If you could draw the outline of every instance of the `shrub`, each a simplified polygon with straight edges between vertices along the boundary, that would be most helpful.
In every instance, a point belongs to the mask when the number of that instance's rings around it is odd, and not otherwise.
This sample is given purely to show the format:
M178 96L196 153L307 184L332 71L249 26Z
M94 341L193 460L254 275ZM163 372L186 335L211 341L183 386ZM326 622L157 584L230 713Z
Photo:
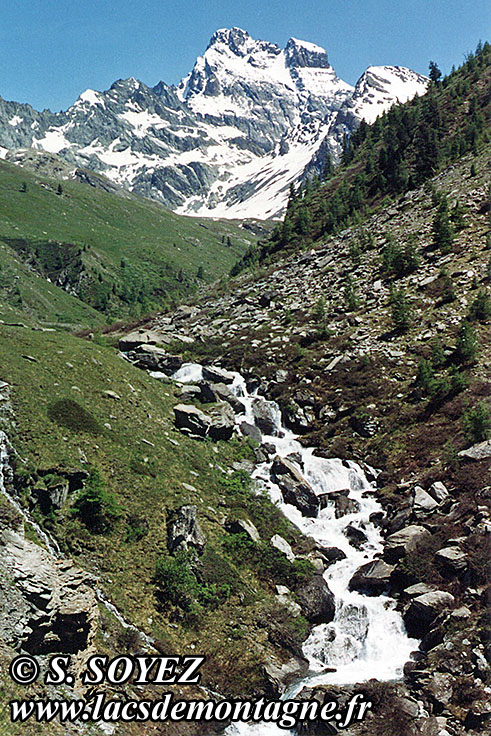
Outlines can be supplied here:
M454 238L454 230L449 218L448 206L445 198L440 205L437 213L433 221L433 243L434 247L439 249L444 253L448 253L451 249Z
M477 442L485 441L489 435L491 427L491 419L489 411L483 402L479 402L476 406L468 409L464 414L463 420L465 432L470 441Z
M324 296L320 296L317 301L315 305L313 310L312 315L314 319L319 321L324 319L326 314L326 301Z
M491 315L491 300L486 289L479 289L478 293L469 308L469 321L478 321L482 322L487 320Z
M147 519L133 515L128 517L127 522L127 526L125 538L126 543L138 542L145 536L148 534L149 526Z
M344 286L344 295L346 306L349 311L355 311L359 306L359 300L353 280L349 275Z
M106 489L104 482L97 468L92 468L88 478L73 507L73 514L80 519L87 528L94 533L103 533L112 529L114 525L121 515L121 511L113 494Z
M391 292L392 320L395 328L403 332L408 330L412 323L412 311L404 291L402 290L394 290Z
M415 383L421 394L425 396L430 395L430 396L434 393L436 382L433 368L431 362L423 358L419 363Z
M463 320L457 334L456 347L454 353L454 361L461 364L465 364L471 362L476 358L478 351L478 340L476 332L467 320Z
M154 579L158 587L159 597L166 602L179 606L184 609L188 608L197 594L198 584L195 576L191 570L188 557L184 552L177 553L175 557L169 556L157 558Z
M441 302L444 304L450 303L456 299L456 295L453 280L444 269L440 275L442 280L441 283Z

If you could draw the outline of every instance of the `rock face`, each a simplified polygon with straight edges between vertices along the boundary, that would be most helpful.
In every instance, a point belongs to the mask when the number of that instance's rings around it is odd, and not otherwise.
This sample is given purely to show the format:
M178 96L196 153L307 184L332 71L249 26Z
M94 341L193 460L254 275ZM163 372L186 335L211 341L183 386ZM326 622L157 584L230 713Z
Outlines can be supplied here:
M233 411L228 404L223 404L207 413L205 413L193 405L183 404L179 404L174 407L175 421L176 426L183 431L199 437L209 437L215 440L227 440L231 438L235 424L235 419Z
M289 503L299 509L304 516L313 517L317 516L319 508L319 501L312 488L293 464L283 458L276 456L271 467L271 478L279 487L282 493L285 503Z
M204 550L206 539L197 519L197 508L193 505L185 505L169 513L167 520L167 546L170 553L183 552L191 551L200 555Z
M335 613L335 604L334 597L322 575L318 574L313 576L309 582L297 589L296 592L302 609L302 613L308 621L314 624L329 623L333 620Z
M53 559L50 554L37 545L27 540L19 532L3 527L0 531L0 577L2 592L0 599L0 636L7 644L35 655L61 653L74 654L73 661L76 671L80 669L92 644L98 625L98 607L91 576L75 566L70 560L58 561Z
M234 217L273 217L285 208L290 181L299 181L307 171L321 171L327 153L338 158L344 133L352 132L362 119L371 120L396 102L404 101L426 89L427 79L401 67L372 67L362 76L355 90L337 77L323 48L291 38L284 49L266 41L256 40L240 28L217 30L203 55L199 56L190 74L175 88L160 82L152 88L132 78L117 81L105 92L86 90L66 112L35 111L30 105L0 100L0 146L9 149L34 148L59 161L49 165L59 173L93 183L89 170L105 174L108 188L116 183L144 195L153 197L183 213ZM31 162L33 153L26 153Z

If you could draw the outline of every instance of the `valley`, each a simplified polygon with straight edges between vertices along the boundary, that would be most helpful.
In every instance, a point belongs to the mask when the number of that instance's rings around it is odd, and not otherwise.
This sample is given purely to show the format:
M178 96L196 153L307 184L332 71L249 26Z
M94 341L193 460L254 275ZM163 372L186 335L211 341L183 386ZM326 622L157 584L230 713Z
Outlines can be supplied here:
M357 692L372 704L363 720L345 727L304 720L291 732L270 723L43 723L45 735L184 736L294 734L301 736L478 736L489 726L490 347L489 44L481 45L457 71L431 84L407 71L367 72L353 92L337 78L323 49L291 38L284 50L235 29L216 31L205 54L178 88L149 89L130 79L105 93L85 93L71 111L54 116L0 100L0 138L12 148L0 163L0 623L0 735L30 736L41 732L37 723L12 724L6 704L11 698L91 697L79 679L89 655L205 656L200 684L107 683L100 688L107 698L150 700L170 691L175 698L335 700L343 708ZM216 160L217 172L240 167L230 157L230 139L250 160L222 191L205 163L206 188L166 197L176 174L165 172L151 193L147 171L108 169L93 142L104 126L108 137L100 144L119 156L147 136L199 136L207 124L209 136L231 136ZM54 653L72 653L73 686L17 685L7 676L8 662L21 651L42 661ZM26 122L37 122L45 150L32 150ZM278 103L282 117L259 130L265 106ZM109 130L117 115L129 138L114 146L120 130ZM380 118L373 114L374 87L387 111ZM309 134L304 157L291 164Z

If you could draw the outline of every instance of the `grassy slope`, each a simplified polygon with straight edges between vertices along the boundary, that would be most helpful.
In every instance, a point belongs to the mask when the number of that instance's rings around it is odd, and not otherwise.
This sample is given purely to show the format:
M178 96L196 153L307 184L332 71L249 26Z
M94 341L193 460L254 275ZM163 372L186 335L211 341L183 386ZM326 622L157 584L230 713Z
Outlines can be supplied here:
M233 263L255 239L253 235L231 222L182 217L168 211L157 203L134 196L119 196L75 182L64 182L62 196L56 193L58 183L0 160L0 244L0 267L4 273L4 284L0 278L1 302L0 317L7 320L23 315L46 322L70 322L77 325L96 324L102 320L95 310L82 305L28 270L16 252L8 243L14 240L24 240L32 253L38 243L50 244L53 256L66 249L64 244L72 244L81 249L84 268L95 285L80 295L92 306L99 306L97 290L109 292L109 302L104 311L112 317L134 313L137 308L154 307L195 288L197 269L202 266L205 280L211 280L228 272ZM143 286L145 303L129 304L121 295L120 291L139 291ZM231 248L221 241L231 237ZM21 192L22 182L27 183L27 191ZM123 256L126 262L125 267L120 266ZM15 281L18 291L11 286Z
M131 621L164 641L167 648L184 654L192 642L198 651L209 654L206 670L214 686L233 693L252 691L262 687L262 670L257 652L258 643L267 641L265 632L255 629L259 612L271 599L273 579L236 569L233 561L216 567L213 549L222 557L221 540L225 536L220 522L229 514L251 517L267 541L275 531L295 542L296 534L285 520L268 504L268 514L253 495L245 510L238 499L227 499L223 486L224 470L252 452L247 442L195 442L173 429L172 407L176 400L174 387L160 383L118 356L115 350L60 332L45 333L20 327L0 326L0 376L12 386L12 399L16 420L15 429L7 428L15 448L26 461L28 471L89 467L80 458L97 467L122 510L122 516L111 533L93 535L65 508L54 521L44 521L38 509L33 512L53 530L68 555L101 578L103 588ZM197 629L180 623L172 629L168 625L172 610L159 610L153 579L157 555L166 553L166 510L185 503L197 503L200 522L208 539L207 575L220 584L222 575L232 578L232 596L220 608L204 612ZM100 426L95 434L65 428L48 417L50 406L65 398L78 402ZM141 541L125 542L130 515L147 521L149 531ZM116 392L120 400L104 395L107 390ZM240 652L242 668L235 666ZM229 638L236 628L241 636Z

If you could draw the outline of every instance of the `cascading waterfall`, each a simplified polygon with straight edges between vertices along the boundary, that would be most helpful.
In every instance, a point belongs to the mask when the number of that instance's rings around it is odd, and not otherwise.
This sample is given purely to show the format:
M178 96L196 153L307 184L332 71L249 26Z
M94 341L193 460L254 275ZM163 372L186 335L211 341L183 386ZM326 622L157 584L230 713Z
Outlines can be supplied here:
M276 404L248 391L243 377L235 372L232 389L246 407L245 413L236 416L237 424L245 420L254 424L253 402L261 402L274 423L275 431L272 436L264 436L263 440L274 445L278 455L283 458L293 454L301 457L301 464L296 464L317 495L349 488L349 498L357 502L359 510L336 519L334 503L321 510L317 518L305 518L296 507L284 503L280 489L270 478L271 460L256 467L253 477L267 488L272 499L299 529L325 547L337 547L345 553L346 558L331 565L326 571L324 576L336 600L335 618L331 623L315 626L302 649L310 665L310 671L306 678L289 688L283 697L294 698L306 685L310 687L323 684L347 685L373 678L384 681L401 678L403 666L419 643L407 637L401 615L395 610L395 601L386 595L370 597L349 590L349 581L359 567L372 560L383 548L380 532L369 520L372 513L383 510L373 496L374 489L357 463L316 457L313 448L305 448L297 441L297 436L282 425L280 409ZM233 724L226 730L228 735L261 736L286 733L273 723ZM197 382L203 378L200 364L186 364L173 375L174 380L184 383ZM348 524L362 530L368 540L357 549L351 544L344 532Z

